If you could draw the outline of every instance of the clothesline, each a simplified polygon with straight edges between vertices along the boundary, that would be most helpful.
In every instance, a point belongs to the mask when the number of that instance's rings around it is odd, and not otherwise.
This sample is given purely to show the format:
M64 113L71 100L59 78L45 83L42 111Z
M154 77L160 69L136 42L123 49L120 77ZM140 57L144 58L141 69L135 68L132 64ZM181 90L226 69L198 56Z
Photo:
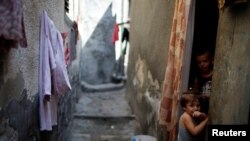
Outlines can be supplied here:
M125 21L127 22L116 23L119 25L130 23L130 21Z

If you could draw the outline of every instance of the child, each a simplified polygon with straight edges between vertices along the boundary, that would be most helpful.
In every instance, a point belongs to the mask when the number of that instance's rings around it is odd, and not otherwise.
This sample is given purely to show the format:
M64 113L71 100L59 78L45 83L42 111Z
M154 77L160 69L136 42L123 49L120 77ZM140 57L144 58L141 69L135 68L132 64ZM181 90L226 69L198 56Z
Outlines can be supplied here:
M179 120L179 124L178 141L197 141L200 139L200 135L202 135L202 133L208 121L208 117L207 116L203 116L205 115L197 110L199 110L199 107L195 107L195 105L197 101L194 95L192 94L183 94L180 100L181 107L182 107L184 111ZM200 119L201 121L197 123L196 124L195 120Z
M193 116L194 120L194 124L197 125L205 119L206 119L207 115L206 114L201 112L200 97L201 96L195 95L194 98L194 111ZM205 141L205 130L203 130L197 137L197 141Z
M208 50L204 50L199 52L196 54L196 61L198 69L198 71L196 74L193 85L193 90L195 90L201 94L201 111L206 113L206 114L208 113L209 103L209 98L211 91L211 86L213 70L213 58L211 52Z
M193 102L194 106L194 110L193 117L196 119L194 119L197 124L201 121L202 121L208 116L206 114L201 112L200 100L198 95L194 95L194 99Z
M211 89L211 85L213 69L213 58L211 52L207 50L205 50L198 52L196 55L196 61L198 69L198 71L195 77L194 83L193 85L193 89L196 90L201 93L205 95L209 96Z

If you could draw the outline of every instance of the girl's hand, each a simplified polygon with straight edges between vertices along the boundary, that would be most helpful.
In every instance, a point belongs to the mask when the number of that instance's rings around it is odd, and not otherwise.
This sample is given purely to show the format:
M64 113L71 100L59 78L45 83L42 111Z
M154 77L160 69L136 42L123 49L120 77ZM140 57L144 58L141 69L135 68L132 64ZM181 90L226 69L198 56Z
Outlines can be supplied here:
M198 119L203 120L208 117L207 116L205 113L203 113L198 111L194 111L192 116L195 118L200 118Z
M199 117L199 119L203 121L204 120L208 117L207 116L205 113L201 113Z
M200 117L200 116L202 113L198 111L194 111L192 115L195 119L196 118Z

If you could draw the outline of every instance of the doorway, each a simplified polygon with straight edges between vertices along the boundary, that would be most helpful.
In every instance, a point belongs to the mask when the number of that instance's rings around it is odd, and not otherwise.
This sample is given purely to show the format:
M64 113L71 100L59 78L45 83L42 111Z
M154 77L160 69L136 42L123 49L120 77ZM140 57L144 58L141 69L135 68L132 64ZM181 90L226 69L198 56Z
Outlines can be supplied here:
M190 7L194 7L195 11L194 13L190 12L191 15L189 16L190 20L188 24L187 33L190 36L187 36L186 41L186 47L184 55L184 64L183 69L184 67L182 82L182 87L181 92L185 92L187 91L192 87L193 87L195 75L197 74L197 67L196 56L199 52L208 50L211 54L212 60L214 57L216 44L217 32L219 13L218 4L217 0L195 0L191 5ZM181 107L179 107L179 111L178 116L180 117L183 111ZM209 104L209 100L207 104L208 105ZM194 18L194 20L191 19ZM178 126L177 129L179 128Z
M197 74L196 55L199 52L204 50L208 50L211 52L211 56L213 57L215 52L216 40L218 22L219 14L218 15L219 10L217 5L217 0L196 0L195 9L195 14L194 31L193 42L191 60L190 68L189 81L189 89L193 83L195 74Z

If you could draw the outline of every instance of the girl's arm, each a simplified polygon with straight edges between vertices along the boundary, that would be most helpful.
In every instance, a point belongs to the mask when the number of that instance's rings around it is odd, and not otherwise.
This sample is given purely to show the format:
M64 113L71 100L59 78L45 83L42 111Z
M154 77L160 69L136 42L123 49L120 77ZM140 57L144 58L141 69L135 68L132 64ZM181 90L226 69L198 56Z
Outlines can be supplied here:
M192 117L188 115L185 115L183 118L183 124L191 134L195 136L202 132L206 125L208 121L208 120L207 116L206 119L205 119L197 125L194 124L193 121Z

